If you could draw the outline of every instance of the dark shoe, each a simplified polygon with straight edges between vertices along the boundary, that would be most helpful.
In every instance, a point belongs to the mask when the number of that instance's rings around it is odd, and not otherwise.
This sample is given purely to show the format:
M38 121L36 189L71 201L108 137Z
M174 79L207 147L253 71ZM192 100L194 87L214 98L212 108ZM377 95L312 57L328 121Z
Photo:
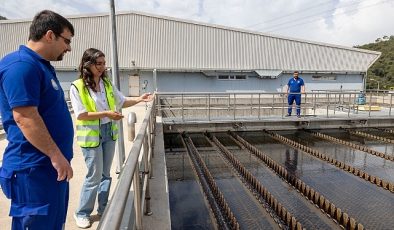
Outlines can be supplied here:
M284 116L288 117L292 115L291 114L287 114Z

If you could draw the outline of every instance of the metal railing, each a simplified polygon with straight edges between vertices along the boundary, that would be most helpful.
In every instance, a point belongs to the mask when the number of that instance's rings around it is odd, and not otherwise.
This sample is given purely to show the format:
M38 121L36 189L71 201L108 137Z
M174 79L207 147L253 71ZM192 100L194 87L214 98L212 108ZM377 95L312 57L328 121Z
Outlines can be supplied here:
M158 93L158 109L161 113L165 121L178 122L191 121L238 120L247 119L260 120L270 118L286 117L288 107L287 95L283 93L254 93L247 92L223 93L192 92L194 93ZM301 113L302 117L351 117L392 116L393 99L394 93L371 93L365 94L353 91L336 91L334 92L327 91L323 92L309 92L302 94ZM363 99L365 103L360 100L360 94L366 95ZM293 108L293 114L295 114L295 102Z
M120 173L119 179L114 192L112 198L108 204L99 224L98 229L105 230L132 229L142 229L142 214L150 215L150 192L149 179L152 175L151 160L153 153L155 123L155 101L153 101L152 106L147 108L145 117L135 138L132 148Z

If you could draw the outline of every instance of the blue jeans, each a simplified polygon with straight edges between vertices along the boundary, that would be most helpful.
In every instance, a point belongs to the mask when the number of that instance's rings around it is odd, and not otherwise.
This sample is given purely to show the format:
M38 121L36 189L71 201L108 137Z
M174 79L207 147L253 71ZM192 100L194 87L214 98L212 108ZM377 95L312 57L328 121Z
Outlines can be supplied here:
M77 209L76 214L79 217L89 217L93 210L95 202L96 196L98 196L98 206L97 210L98 214L102 214L107 204L111 183L110 171L114 155L116 141L113 141L111 135L111 122L109 122L100 126L100 146L93 148L81 148L84 156L88 171L81 191L79 208Z
M295 99L296 105L296 114L299 115L300 115L301 96L301 94L291 94L291 92L288 96L288 114L291 115L292 111L292 106L294 102Z

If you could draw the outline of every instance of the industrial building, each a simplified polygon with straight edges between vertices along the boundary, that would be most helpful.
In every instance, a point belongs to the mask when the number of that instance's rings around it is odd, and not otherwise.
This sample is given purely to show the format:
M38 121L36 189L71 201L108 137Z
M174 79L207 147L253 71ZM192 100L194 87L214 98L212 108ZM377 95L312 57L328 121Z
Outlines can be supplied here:
M376 52L278 36L240 29L137 12L117 13L118 56L120 72L120 89L126 95L135 96L145 92L151 92L156 89L161 92L237 92L241 91L258 92L281 92L296 69L307 84L306 90L358 91L363 90L368 68L378 59L380 53ZM106 54L109 69L111 64L111 28L108 14L97 14L95 15L73 16L68 17L75 27L75 36L72 42L72 52L66 55L63 61L54 63L60 81L64 90L68 90L72 81L78 77L77 67L84 50L91 47L98 48ZM31 20L2 20L0 24L0 58L27 42L28 29Z
M130 149L125 160L118 154L119 176L112 176L117 183L110 201L101 219L94 220L99 229L111 230L124 229L377 229L393 229L394 223L391 212L394 201L394 144L393 93L368 93L367 104L358 102L358 91L364 89L367 70L381 55L376 52L276 36L238 29L134 12L117 14L118 47L121 91L127 95L138 95L146 91L158 90L153 103L133 107L133 111L140 110L138 134L134 133L137 119L128 119L127 130L120 135L129 137L126 145ZM62 62L54 63L64 90L68 90L71 81L77 78L77 66L84 50L92 46L107 53L107 63L111 63L109 15L101 15L69 17L76 29L71 51ZM302 117L285 117L286 99L281 92L295 69L306 82L307 91L326 91L310 93L303 96ZM1 57L26 43L29 21L0 21ZM74 166L82 161L81 154L75 152ZM73 222L71 210L66 220L70 227ZM76 199L70 199L71 208Z

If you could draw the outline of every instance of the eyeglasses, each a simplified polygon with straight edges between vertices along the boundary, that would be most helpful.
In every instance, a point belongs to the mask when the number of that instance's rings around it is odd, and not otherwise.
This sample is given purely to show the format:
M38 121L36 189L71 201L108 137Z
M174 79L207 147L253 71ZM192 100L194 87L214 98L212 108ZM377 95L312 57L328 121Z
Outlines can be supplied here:
M71 40L67 38L66 38L59 34L60 35L56 35L57 37L61 37L67 45L70 45L71 44Z

